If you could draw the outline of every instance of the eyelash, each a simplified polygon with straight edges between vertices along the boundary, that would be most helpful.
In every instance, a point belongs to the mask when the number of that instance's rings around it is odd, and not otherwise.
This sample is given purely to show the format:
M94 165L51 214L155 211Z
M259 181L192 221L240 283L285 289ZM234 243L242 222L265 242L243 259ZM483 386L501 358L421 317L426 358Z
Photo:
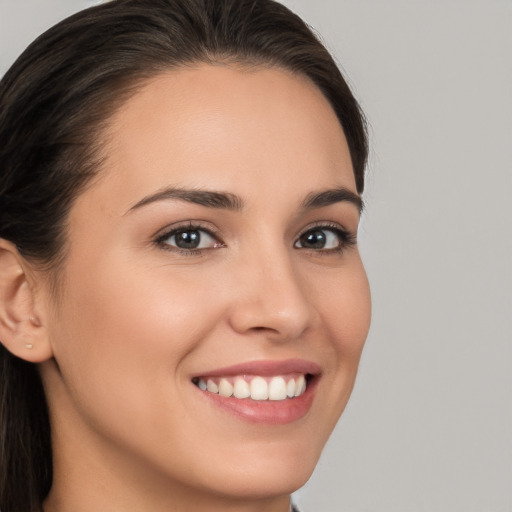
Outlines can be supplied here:
M176 226L160 235L158 235L155 241L157 246L165 250L186 256L201 256L205 250L211 249L212 248L204 249L184 249L174 246L173 246L165 241L181 232L199 231L207 234L218 243L218 246L213 248L218 248L225 247L225 245L215 231L199 223L188 222L187 224Z
M333 233L337 236L339 243L337 247L330 249L315 249L301 248L304 250L308 250L319 256L324 256L343 253L347 249L356 245L357 243L357 236L353 233L340 226L339 224L326 222L319 222L309 226L300 233L294 245L305 235L310 232L319 231L329 231Z
M215 231L198 223L189 222L188 224L176 226L169 230L157 236L155 240L155 244L162 249L186 256L201 256L205 250L225 247L224 243ZM294 243L294 248L307 250L318 255L325 255L341 253L348 248L356 245L357 241L356 235L343 228L339 224L321 222L309 226L301 232ZM177 234L191 231L197 231L205 233L216 241L217 246L204 249L184 249L171 245L166 241ZM297 247L296 245L304 235L316 231L328 231L335 234L339 241L338 247L329 249L313 249L305 247Z

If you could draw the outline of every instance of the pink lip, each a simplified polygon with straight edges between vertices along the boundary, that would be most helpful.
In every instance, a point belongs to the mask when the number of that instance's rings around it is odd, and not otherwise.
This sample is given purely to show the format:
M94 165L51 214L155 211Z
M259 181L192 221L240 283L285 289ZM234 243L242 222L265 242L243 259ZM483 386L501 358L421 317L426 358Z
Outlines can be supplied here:
M195 375L194 377L201 377L205 378L212 377L219 377L241 375L255 375L266 376L285 375L291 373L299 373L315 375L319 375L321 370L318 364L308 361L300 359L290 359L279 361L253 361L230 366L209 371Z
M196 376L201 378L241 375L258 375L262 376L285 375L291 373L301 373L311 375L305 393L299 397L279 401L242 399L231 397L224 397L218 394L196 389L205 400L224 411L233 415L237 418L247 422L271 425L282 425L294 422L305 416L312 406L320 376L320 367L315 363L298 359L291 359L282 361L256 361L234 365L199 374Z

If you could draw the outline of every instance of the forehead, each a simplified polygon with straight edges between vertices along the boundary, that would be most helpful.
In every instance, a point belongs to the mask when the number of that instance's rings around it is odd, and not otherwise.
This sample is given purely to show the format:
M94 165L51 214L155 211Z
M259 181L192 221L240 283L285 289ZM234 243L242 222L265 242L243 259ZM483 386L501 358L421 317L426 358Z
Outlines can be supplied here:
M308 78L275 68L258 68L246 69L207 64L171 71L149 80L116 114L111 121L106 140L106 155L103 172L107 182L117 182L117 190L133 196L148 194L162 187L175 186L231 190L242 195L251 195L263 180L269 190L279 189L283 179L293 183L296 189L301 184L310 189L342 185L356 191L349 150L339 121L323 94Z

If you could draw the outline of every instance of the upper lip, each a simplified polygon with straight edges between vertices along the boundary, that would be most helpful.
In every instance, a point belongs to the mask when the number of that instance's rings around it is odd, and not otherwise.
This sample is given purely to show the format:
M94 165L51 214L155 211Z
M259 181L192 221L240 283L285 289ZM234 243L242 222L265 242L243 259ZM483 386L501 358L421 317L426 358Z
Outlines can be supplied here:
M317 375L321 370L319 365L311 361L300 359L288 359L284 360L261 360L245 362L226 367L216 369L195 375L194 377L219 377L226 376L247 375L270 376L283 375L293 373Z

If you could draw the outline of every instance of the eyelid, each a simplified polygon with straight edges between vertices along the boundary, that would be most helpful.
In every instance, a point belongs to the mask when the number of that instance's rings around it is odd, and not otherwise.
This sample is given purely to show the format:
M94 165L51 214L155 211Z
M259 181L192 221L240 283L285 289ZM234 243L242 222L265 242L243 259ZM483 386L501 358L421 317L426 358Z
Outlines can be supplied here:
M152 238L155 244L163 249L182 254L191 255L200 255L202 251L212 249L217 247L212 247L196 249L184 249L165 243L165 241L180 231L201 231L206 233L219 244L218 248L226 246L221 238L220 239L219 231L208 223L204 223L203 221L187 220L187 221L170 225L158 231Z
M296 241L293 243L295 248L307 250L320 254L339 253L350 247L357 245L357 234L338 223L331 221L318 221L309 225L302 230L297 237ZM340 246L334 249L313 249L305 247L296 247L296 245L302 236L311 231L315 230L315 229L335 232L340 237Z
M217 248L225 247L225 244L221 238L219 230L210 224L203 221L187 220L187 221L169 225L157 232L152 239L154 243L162 249L186 255L200 255L202 251ZM301 230L296 239L293 245L296 248L310 251L320 254L338 253L342 252L346 249L357 244L357 235L337 222L329 221L317 221ZM202 231L206 233L220 245L205 248L189 249L183 249L165 242L168 239L181 231ZM315 229L334 232L339 239L339 246L335 248L321 249L316 249L305 247L297 247L297 244L303 235Z
M297 239L299 238L309 231L316 229L323 229L337 231L349 235L355 235L351 230L346 228L341 224L337 222L331 221L317 221L308 225L299 232Z

